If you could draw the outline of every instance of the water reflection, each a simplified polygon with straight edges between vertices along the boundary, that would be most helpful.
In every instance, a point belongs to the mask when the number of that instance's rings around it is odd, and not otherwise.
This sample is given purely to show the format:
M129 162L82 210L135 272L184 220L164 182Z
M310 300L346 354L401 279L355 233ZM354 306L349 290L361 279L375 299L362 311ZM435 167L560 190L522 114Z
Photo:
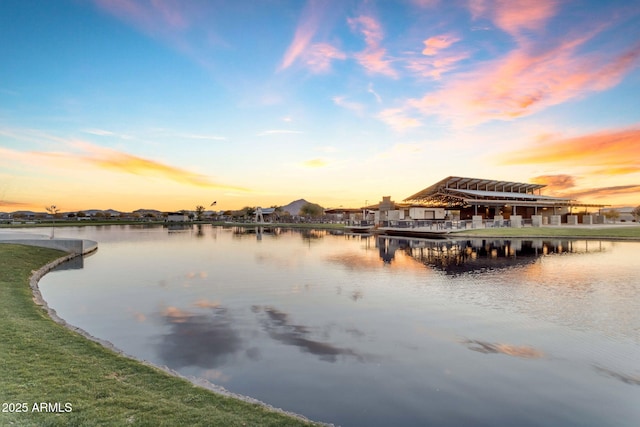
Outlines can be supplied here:
M337 361L339 356L352 356L357 360L363 362L364 358L352 349L336 347L328 343L311 339L312 331L308 327L292 323L288 314L271 307L252 306L253 313L263 313L267 316L263 316L260 321L261 325L271 338L284 344L298 347L301 351L318 356L320 360L333 363Z
M520 346L504 343L495 343L478 340L465 340L462 342L470 350L486 354L499 354L528 359L536 359L544 357L544 353L530 346Z
M224 363L228 357L241 350L242 346L242 340L239 334L233 327L233 320L226 308L216 305L211 308L211 313L201 314L195 313L170 306L163 309L160 314L164 323L170 327L170 331L162 336L159 346L159 355L168 365L175 369L194 366L206 369L214 368Z
M228 389L319 420L346 426L429 425L527 425L638 426L640 381L637 361L640 357L640 265L637 261L640 243L530 239L518 240L466 239L446 241L358 236L264 228L262 241L257 244L255 230L194 225L190 232L168 232L167 228L142 226L91 227L59 230L66 237L82 237L100 241L100 252L84 261L84 270L61 271L45 276L41 282L42 295L65 320L115 344L128 353L191 375L223 383Z
M165 225L169 233L176 232L188 231L192 230L193 226L193 224L187 224L180 223L176 224L169 224Z
M596 245L585 242L583 246L568 240L548 240L540 239L524 240L520 239L500 240L479 239L457 240L438 240L414 239L379 236L377 242L380 257L386 264L394 261L397 251L401 251L405 254L426 265L453 275L473 271L491 270L523 265L533 264L542 256L553 254L560 254L598 252L603 251L602 245Z
M77 256L58 265L51 270L53 271L75 270L84 269L84 258L93 255L92 253L85 255L81 256Z
M606 376L620 381L626 384L640 386L640 375L635 375L623 374L607 368L597 365L593 365L594 369L598 372Z

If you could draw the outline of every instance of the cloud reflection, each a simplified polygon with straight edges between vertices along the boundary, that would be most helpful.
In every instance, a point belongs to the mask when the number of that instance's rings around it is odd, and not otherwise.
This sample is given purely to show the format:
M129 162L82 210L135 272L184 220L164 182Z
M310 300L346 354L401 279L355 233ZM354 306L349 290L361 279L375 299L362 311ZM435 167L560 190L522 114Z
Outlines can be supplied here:
M241 350L242 341L238 333L232 326L232 319L227 309L222 307L214 307L209 314L197 314L187 310L183 310L176 307L167 307L161 313L163 320L170 328L170 332L164 335L159 346L159 354L163 361L174 369L178 369L189 366L195 366L206 369L212 369L224 363L227 357Z
M626 384L640 386L640 376L629 375L620 373L600 366L594 365L594 369L598 372L604 375L618 380Z
M308 327L300 325L293 324L289 318L288 314L271 307L252 306L252 310L256 313L264 313L266 316L261 319L261 324L271 338L284 344L298 347L301 351L315 355L321 360L333 363L337 361L339 356L353 356L359 361L364 361L364 358L351 349L336 347L328 343L313 340L308 337L312 334Z
M530 359L538 359L544 357L544 353L530 346L519 346L503 343L491 343L486 341L476 340L464 340L462 343L467 346L470 350L486 354L502 354L515 357Z

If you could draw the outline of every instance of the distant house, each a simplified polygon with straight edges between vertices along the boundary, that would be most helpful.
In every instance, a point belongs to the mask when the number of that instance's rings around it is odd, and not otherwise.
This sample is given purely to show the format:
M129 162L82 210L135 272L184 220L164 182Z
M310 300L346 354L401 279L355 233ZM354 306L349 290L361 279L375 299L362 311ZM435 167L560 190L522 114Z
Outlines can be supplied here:
M169 212L166 218L166 222L188 222L190 221L189 217L187 213L177 212Z

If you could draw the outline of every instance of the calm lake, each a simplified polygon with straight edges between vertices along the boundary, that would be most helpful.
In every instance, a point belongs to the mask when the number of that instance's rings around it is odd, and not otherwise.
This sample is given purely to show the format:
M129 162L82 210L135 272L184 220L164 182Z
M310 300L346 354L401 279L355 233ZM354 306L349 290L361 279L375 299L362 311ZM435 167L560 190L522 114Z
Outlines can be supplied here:
M242 229L194 225L184 230L137 226L84 227L56 229L56 236L98 240L99 251L45 276L39 283L43 296L62 318L134 356L216 383L235 393L244 394L315 420L345 426L639 426L640 418L640 242L575 241L536 239L438 241L356 236L320 231L264 229L262 233Z

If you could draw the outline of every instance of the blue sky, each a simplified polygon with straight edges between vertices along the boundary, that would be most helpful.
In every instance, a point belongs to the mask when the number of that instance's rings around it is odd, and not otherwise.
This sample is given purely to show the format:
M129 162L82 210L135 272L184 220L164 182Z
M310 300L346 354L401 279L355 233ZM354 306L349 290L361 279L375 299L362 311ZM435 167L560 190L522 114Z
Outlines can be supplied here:
M640 2L620 1L487 0L325 1L178 1L168 0L24 1L2 0L0 10L0 211L42 208L53 203L65 210L94 208L128 210L140 208L189 209L218 200L218 209L281 205L302 197L328 207L358 207L387 195L398 201L449 175L457 175L548 184L547 194L570 196L586 202L635 206L640 204Z

